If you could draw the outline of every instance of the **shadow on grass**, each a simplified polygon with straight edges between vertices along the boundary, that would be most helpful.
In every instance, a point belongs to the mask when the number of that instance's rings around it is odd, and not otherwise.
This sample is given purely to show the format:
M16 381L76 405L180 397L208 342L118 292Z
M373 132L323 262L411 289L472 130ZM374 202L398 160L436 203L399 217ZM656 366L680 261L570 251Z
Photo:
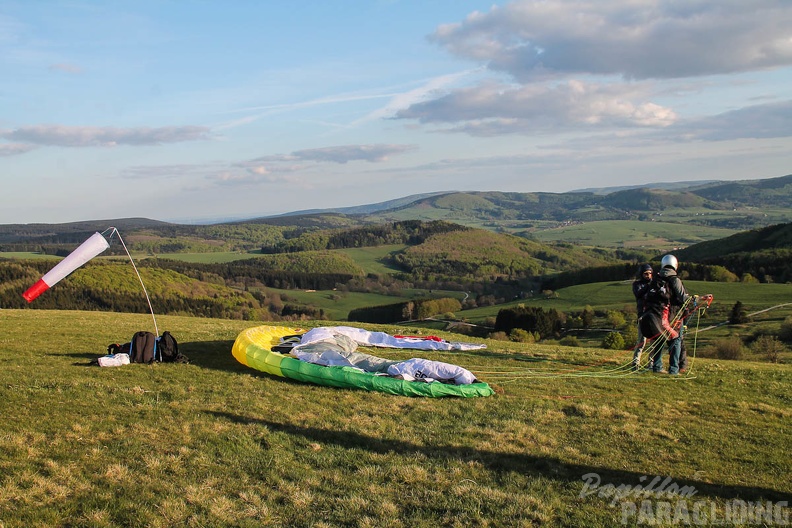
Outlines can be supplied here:
M251 369L241 364L232 356L231 352L234 340L223 340L221 341L208 341L179 343L179 352L189 358L189 363L200 367L229 372L253 371ZM81 352L71 352L54 354L76 358L84 358L86 362L75 362L74 366L96 366L96 359L107 354L107 351L101 350L95 353Z
M239 363L232 354L233 340L224 340L220 341L210 341L179 343L179 351L190 359L190 364L204 368L226 372L243 373L258 378L265 378L275 380L287 384L304 384L301 382L272 375L252 368Z
M192 365L218 370L234 372L250 370L249 368L239 363L233 356L231 352L234 340L219 340L217 341L207 341L179 343L179 352L187 356Z
M493 472L504 473L515 472L583 485L583 476L592 473L599 475L603 484L636 486L646 474L595 466L569 463L555 458L521 454L502 453L471 448L445 445L423 446L399 440L385 439L348 431L339 431L282 423L218 411L208 413L239 424L256 424L264 426L271 430L302 437L313 442L338 445L345 448L366 450L377 454L422 455L436 460L451 459L479 462ZM689 479L670 477L679 488L686 486L696 488L698 497L704 496L729 500L739 499L747 501L772 501L789 500L789 494L777 490L759 487L720 485ZM644 484L648 484L656 475L649 475Z

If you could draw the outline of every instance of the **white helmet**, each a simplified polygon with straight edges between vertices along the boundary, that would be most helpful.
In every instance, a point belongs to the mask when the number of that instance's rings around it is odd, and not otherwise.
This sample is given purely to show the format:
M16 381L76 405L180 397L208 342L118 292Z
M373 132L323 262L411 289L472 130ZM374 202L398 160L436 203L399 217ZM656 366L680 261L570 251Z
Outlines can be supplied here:
M662 257L661 263L661 267L665 268L666 267L670 267L677 271L678 267L678 259L673 255L669 254Z

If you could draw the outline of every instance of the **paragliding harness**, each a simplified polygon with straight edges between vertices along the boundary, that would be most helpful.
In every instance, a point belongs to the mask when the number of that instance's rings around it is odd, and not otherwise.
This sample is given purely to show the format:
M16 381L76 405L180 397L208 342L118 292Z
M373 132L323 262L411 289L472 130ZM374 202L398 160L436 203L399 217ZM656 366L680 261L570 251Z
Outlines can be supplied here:
M646 288L643 296L644 306L666 306L670 304L671 298L671 294L666 279L659 276L654 276Z
M644 312L640 315L639 322L639 327L643 336L651 342L662 336L669 338L676 338L678 333L669 323L669 317L671 305L671 293L666 279L656 275L645 288L643 296L643 302Z
M172 335L169 331L165 331L158 339L153 333L145 331L138 331L133 336L130 342L122 344L114 343L108 345L107 349L108 355L113 355L121 353L129 354L130 363L174 362L183 363L189 363L189 358L179 352L177 340Z

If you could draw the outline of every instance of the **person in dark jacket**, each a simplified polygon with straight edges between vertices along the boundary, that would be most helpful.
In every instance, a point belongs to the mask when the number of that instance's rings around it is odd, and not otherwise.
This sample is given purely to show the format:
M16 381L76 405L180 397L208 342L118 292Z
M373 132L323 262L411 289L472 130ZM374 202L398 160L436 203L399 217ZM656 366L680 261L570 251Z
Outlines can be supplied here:
M651 264L642 264L638 270L639 274L637 279L632 284L632 288L634 296L636 300L637 314L639 320L644 312L644 299L647 289L652 281L653 271ZM646 344L646 338L642 333L639 324L638 329L638 338L634 348L632 366L633 370L638 370L640 366L641 355Z

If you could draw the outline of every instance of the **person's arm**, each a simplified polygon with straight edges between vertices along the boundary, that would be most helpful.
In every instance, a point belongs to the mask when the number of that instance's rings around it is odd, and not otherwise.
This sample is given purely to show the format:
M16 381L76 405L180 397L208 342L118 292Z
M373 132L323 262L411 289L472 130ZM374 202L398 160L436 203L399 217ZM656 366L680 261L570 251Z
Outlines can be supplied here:
M680 306L684 305L691 296L687 293L685 288L680 278L675 276L671 283L672 293L674 297L675 303Z

